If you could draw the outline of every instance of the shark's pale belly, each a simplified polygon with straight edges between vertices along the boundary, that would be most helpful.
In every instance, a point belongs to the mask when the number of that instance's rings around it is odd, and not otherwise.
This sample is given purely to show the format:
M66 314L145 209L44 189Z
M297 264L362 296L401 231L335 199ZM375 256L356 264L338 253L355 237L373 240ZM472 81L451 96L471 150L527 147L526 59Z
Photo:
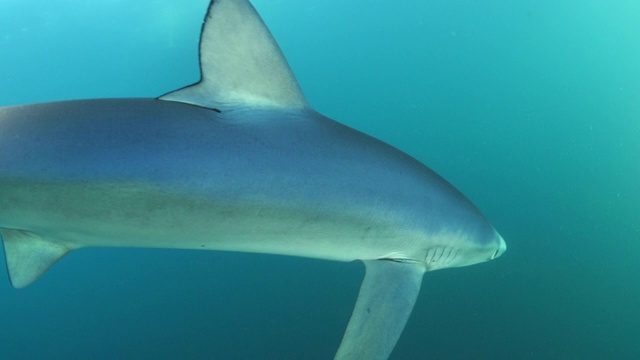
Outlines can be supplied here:
M25 230L71 248L91 246L175 248L256 252L321 258L344 261L409 256L401 251L400 243L406 243L419 234L401 226L383 212L376 216L374 208L365 215L342 209L302 208L294 204L289 205L266 199L241 200L232 202L199 195L169 193L149 187L120 185L32 183L0 183L0 192L11 195L1 197L2 228Z

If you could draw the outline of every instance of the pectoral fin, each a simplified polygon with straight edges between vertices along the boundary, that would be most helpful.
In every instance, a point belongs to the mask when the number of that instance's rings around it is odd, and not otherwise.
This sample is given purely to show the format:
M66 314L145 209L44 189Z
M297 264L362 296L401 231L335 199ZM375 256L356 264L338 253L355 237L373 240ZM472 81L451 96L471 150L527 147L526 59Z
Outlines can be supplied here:
M340 346L335 357L336 360L353 359L387 359L400 336L411 313L419 292L423 275L425 270L421 264L397 262L385 260L370 260L364 262L366 266L366 274L361 287L355 307Z
M52 241L40 237L32 233L24 231L12 229L0 229L4 245L7 267L12 285L16 288L22 288L27 286L36 280L43 274L56 262L70 251L71 249Z

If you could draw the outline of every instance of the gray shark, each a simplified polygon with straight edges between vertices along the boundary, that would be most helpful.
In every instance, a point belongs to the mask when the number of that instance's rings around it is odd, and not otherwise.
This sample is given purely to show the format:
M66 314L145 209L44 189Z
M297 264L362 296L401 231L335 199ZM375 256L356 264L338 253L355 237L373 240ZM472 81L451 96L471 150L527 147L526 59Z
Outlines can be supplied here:
M18 289L31 284L68 252L85 247L136 247L217 250L279 254L342 261L362 260L366 266L366 273L350 320L335 359L386 359L391 353L411 313L426 271L474 264L494 259L506 251L506 243L476 207L462 194L433 171L410 156L389 145L319 114L308 105L281 51L251 4L245 0L215 0L209 5L200 40L201 81L155 99L105 99L56 102L0 108L0 227L11 284Z

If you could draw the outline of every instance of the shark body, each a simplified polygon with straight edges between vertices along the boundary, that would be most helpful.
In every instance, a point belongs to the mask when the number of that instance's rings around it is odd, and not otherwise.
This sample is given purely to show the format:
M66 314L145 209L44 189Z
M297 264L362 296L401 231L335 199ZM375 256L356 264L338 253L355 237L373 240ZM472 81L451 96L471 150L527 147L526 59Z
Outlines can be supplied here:
M413 308L424 272L436 269L469 265L497 258L507 249L502 237L468 199L428 167L391 146L319 114L308 105L274 39L247 0L216 0L210 5L201 37L200 51L202 79L198 83L154 99L104 99L58 102L0 108L0 225L11 283L18 288L29 285L69 251L89 246L179 248L270 253L342 261L363 260L367 270L354 311L335 359L386 359L392 351Z

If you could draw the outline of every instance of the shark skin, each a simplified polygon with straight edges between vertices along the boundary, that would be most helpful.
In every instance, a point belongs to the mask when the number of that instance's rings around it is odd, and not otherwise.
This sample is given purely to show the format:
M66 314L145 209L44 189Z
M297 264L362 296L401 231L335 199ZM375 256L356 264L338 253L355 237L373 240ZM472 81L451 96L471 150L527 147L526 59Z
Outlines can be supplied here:
M209 6L200 42L201 81L156 99L102 99L56 102L0 108L0 226L11 283L18 288L28 286L68 252L85 247L142 247L257 252L343 261L364 260L366 273L353 313L335 359L386 359L391 354L419 294L423 274L427 271L475 264L496 258L506 251L506 243L478 209L459 191L419 161L385 143L319 114L308 105L287 63L258 14L247 0L216 0Z

